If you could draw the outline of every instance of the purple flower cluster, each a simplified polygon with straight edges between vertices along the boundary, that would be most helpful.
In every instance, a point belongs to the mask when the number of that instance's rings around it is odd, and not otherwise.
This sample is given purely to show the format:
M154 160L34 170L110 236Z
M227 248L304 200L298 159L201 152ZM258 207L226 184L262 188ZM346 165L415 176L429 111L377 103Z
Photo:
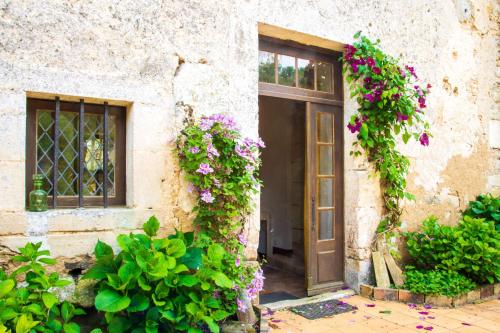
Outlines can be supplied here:
M215 199L210 191L211 190L206 189L202 191L201 192L201 200L205 202L206 203L213 203L213 202Z
M238 128L234 118L221 114L217 114L207 117L205 116L201 118L200 124L200 128L204 131L208 131L209 130L213 127L215 123L217 123L221 124L222 128L229 130L238 130Z
M351 132L352 133L356 133L360 131L361 127L363 122L367 120L367 116L363 116L361 120L357 117L355 119L355 123L354 125L350 123L347 126L347 127Z
M219 157L220 155L218 151L213 145L211 142L207 144L207 154L209 159L213 159L215 155L215 157Z
M397 119L400 123L401 122L408 120L409 116L408 118L408 115L398 112L397 113Z
M214 171L212 167L210 167L210 165L206 163L201 163L196 171L197 172L206 175L213 172Z
M193 154L197 154L200 150L199 147L193 146L195 147L190 147L188 150L189 152Z
M239 241L243 246L247 246L248 242L248 241L244 234L242 233L241 233L237 235L237 237Z
M255 271L254 276L252 280L245 290L248 297L248 298L253 299L257 296L264 286L264 282L265 276L264 278L263 270L260 268Z
M429 144L429 138L428 134L424 132L424 133L421 134L419 140L421 144L421 145L426 146L430 145Z

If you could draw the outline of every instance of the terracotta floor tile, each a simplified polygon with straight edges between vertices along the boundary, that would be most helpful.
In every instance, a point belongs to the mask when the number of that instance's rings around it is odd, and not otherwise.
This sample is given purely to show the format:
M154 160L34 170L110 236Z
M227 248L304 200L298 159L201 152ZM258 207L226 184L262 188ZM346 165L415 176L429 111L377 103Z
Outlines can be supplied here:
M380 317L383 319L402 326L416 322L416 318L412 316L398 312L394 312L390 314L385 314Z
M489 330L485 329L475 326L463 326L465 327L458 328L453 331L453 332L458 333L486 333L499 332L498 330L494 331Z
M378 330L381 332L385 332L396 329L397 328L401 326L380 318L375 318L373 319L368 320L360 325L360 327L366 327L373 330L374 332Z
M500 322L488 319L483 319L479 321L474 323L473 324L473 325L479 327L496 332L500 332ZM500 313L496 316L500 317Z
M452 330L456 328L462 327L462 321L452 318L447 317L442 315L438 315L436 314L434 319L427 319L423 321L421 321L429 324L433 326L439 326L439 327L447 329Z
M456 309L445 314L446 317L453 318L459 320L463 322L469 322L471 323L476 322L482 319L478 314L474 314L457 309Z

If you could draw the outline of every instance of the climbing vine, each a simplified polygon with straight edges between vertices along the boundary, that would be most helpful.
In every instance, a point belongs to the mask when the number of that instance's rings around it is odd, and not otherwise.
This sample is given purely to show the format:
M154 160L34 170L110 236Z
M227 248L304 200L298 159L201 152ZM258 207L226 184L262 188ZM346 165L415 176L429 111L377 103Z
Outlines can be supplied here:
M235 255L234 266L225 268L230 276L237 276L240 281L247 281L239 297L254 298L263 287L263 280L262 271L258 266L252 269L242 264L244 257L244 250L247 244L247 234L244 228L245 220L252 210L252 196L258 192L262 182L258 179L258 171L261 164L259 149L265 147L261 139L242 138L234 119L224 115L218 114L207 117L203 116L198 122L191 119L187 121L186 125L177 139L177 152L179 157L181 169L186 172L186 177L189 183L189 191L198 197L194 209L196 213L194 224L199 229L200 239L210 242L217 242L223 245L227 251ZM240 312L245 310L243 299L237 299Z
M350 155L359 156L364 153L380 176L386 213L379 225L377 232L389 231L400 225L401 203L403 199L413 200L414 196L406 191L406 178L409 167L409 159L398 151L397 146L398 140L402 139L405 144L412 138L419 141L421 145L428 146L431 135L429 131L429 125L424 119L424 112L426 108L426 98L432 85L420 86L418 77L413 67L406 65L400 65L400 61L384 53L379 47L379 41L373 42L358 32L354 37L356 41L351 45L347 45L342 59L343 63L343 72L348 82L351 98L355 98L359 106L356 114L352 116L347 127L358 139L352 144L355 148Z

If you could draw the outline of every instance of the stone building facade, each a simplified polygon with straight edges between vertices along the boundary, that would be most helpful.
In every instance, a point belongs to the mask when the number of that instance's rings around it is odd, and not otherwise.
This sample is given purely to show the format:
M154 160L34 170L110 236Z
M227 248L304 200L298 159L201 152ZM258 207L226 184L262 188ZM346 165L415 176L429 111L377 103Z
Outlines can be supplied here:
M175 139L187 114L199 115L221 113L234 116L247 136L257 137L259 128L258 89L258 34L339 51L359 29L373 40L379 38L383 49L417 68L419 75L434 86L428 101L428 115L434 137L425 149L416 142L400 148L412 160L408 189L417 196L416 202L406 202L403 228L414 229L427 214L435 214L445 223L456 224L459 211L477 194L488 191L500 192L500 103L499 4L493 0L409 0L309 1L305 0L165 1L152 0L130 1L105 0L95 1L58 1L0 0L0 249L14 250L28 241L41 241L55 256L67 261L74 261L91 252L97 238L112 243L118 233L136 230L153 213L162 221L162 232L191 228L192 202L174 153ZM42 213L31 213L26 211L26 119L28 98L52 99L57 95L64 101L107 102L126 107L126 207L57 209ZM345 282L353 288L370 276L370 245L382 211L379 185L366 162L348 156L353 137L346 128L344 174ZM255 257L259 232L259 209L248 221L249 257ZM345 96L344 121L348 121L357 105Z

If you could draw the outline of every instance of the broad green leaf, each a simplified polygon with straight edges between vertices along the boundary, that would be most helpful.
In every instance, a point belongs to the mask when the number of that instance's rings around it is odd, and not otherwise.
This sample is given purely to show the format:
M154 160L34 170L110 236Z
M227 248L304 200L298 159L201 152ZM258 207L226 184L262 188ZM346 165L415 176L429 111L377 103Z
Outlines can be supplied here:
M219 333L220 329L216 322L211 317L207 316L203 316L203 319L208 326L210 330L210 332L215 333Z
M127 309L128 312L137 312L146 310L149 306L149 298L142 294L137 294L132 297L130 305Z
M12 319L17 317L18 315L18 313L12 308L3 308L1 312L0 310L0 322L5 322Z
M15 286L15 281L11 279L7 279L9 280L1 281L0 282L0 298L1 298L9 293Z
M184 286L191 287L195 285L199 282L198 278L192 275L180 275L179 278L179 283L177 283L181 286Z
M92 330L91 329L90 333L102 333L102 330L100 328L96 328Z
M221 261L225 253L225 251L223 247L219 244L217 243L213 243L215 244L211 244L208 249L208 257L212 260L217 262Z
M65 323L63 326L64 333L80 333L80 327L77 323L73 322L69 322L71 323Z
M188 248L185 255L184 256L180 258L180 262L186 265L188 268L193 269L197 269L201 266L202 262L202 249L200 248Z
M360 133L362 138L365 140L368 138L368 125L367 127L366 123L363 123L360 129Z
M223 310L217 310L210 316L216 321L220 321L224 319L230 315L230 313Z
M6 327L2 324L0 322L0 333L8 333L11 331L6 328L8 327Z
M45 313L45 309L43 309L41 305L36 303L33 303L28 305L23 308L23 312L30 312L34 314L43 316ZM4 314L0 315L0 318L4 316L2 315Z
M115 291L111 290L103 290L98 293L95 299L95 305L96 309L100 311L113 312L117 312L123 310L129 306L131 301L129 297L122 295Z
M56 259L50 258L42 258L38 259L38 261L48 265L53 265L57 263Z
M125 333L131 326L131 325L130 321L126 318L117 316L112 319L109 324L108 329L108 333Z
M43 294L42 292L42 298L44 305L48 308L46 309L51 309L54 305L58 303L58 301L57 297L53 294L48 292L44 292Z
M61 307L61 313L62 319L66 322L68 322L72 317L72 313L74 309L74 306L71 304L67 302L64 302Z
M143 225L143 229L146 234L151 237L152 237L156 236L157 232L159 229L160 224L158 220L155 216L151 216L147 222Z
M403 142L406 144L409 140L411 136L412 135L407 132L405 132L402 136Z
M98 241L94 249L94 253L97 259L99 259L102 257L110 255L114 256L113 250L112 247L105 243L99 240Z
M26 333L30 332L33 327L38 326L36 325L40 322L38 321L34 321L27 316L26 314L22 314L18 319L16 325L15 332L18 333Z
M167 249L167 254L174 257L175 258L179 258L183 256L186 252L186 247L183 241L179 239L171 239L169 242Z
M120 267L118 271L118 275L120 278L122 282L127 283L131 280L136 278L141 272L140 268L133 262L127 262Z
M212 278L216 284L217 285L220 287L225 288L232 288L233 286L233 282L223 273L219 271L217 272L215 272L212 276Z
M139 276L139 277L137 281L140 288L146 291L148 291L152 289L152 287L148 284L146 280L143 276Z
M192 316L196 316L197 312L200 310L197 304L192 302L190 303L189 303L185 306L186 312L192 315Z

